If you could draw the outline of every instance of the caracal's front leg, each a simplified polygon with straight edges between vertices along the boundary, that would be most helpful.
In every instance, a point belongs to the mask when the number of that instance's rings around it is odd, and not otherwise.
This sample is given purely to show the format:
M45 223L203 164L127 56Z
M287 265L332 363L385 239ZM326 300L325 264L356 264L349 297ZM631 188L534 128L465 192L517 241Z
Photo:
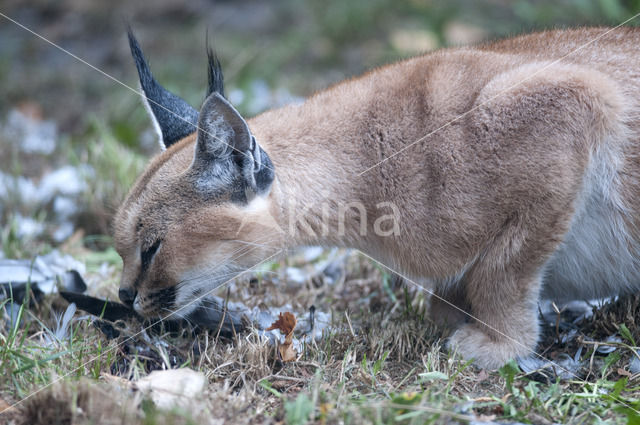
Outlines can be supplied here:
M497 369L513 358L529 356L534 353L539 335L537 305L537 294L541 283L538 278L515 279L504 276L496 276L501 285L508 285L509 289L492 294L488 287L493 285L476 284L470 314L474 317L455 331L449 340L448 346L467 359L473 359L480 368Z
M451 282L437 282L430 300L429 311L430 319L439 326L448 329L453 329L458 328L469 320L470 308L465 298L464 288L461 282L455 281Z
M476 262L463 277L461 282L472 319L457 329L449 339L449 348L455 350L465 358L474 360L478 366L491 369L498 368L513 358L528 356L534 353L539 336L537 303L542 283L542 271L545 264L557 247L567 229L571 211L567 208L566 213L548 214L544 220L540 209L547 208L547 214L550 207L542 203L537 207L517 215L493 240Z

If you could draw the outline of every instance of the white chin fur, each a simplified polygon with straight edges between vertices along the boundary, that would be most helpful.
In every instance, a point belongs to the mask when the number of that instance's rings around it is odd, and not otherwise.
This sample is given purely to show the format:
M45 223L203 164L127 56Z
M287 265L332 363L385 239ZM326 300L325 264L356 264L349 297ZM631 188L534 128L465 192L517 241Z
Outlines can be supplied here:
M138 296L136 296L134 300L133 307L134 311L139 314L142 315L143 311L142 310L141 304L140 304Z
M201 269L192 271L182 276L183 285L177 285L175 297L175 315L184 318L192 313L201 305L203 300L217 294L221 287L232 280L231 272L240 273L241 269L228 264L226 266L220 267L216 270L212 270L210 275L204 275ZM219 276L217 278L212 276Z

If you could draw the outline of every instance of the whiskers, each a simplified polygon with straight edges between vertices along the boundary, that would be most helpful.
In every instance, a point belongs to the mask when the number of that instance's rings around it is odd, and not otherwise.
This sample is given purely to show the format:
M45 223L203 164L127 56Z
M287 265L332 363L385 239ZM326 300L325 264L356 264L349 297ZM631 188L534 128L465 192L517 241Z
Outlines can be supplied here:
M171 310L167 308L168 314L167 314L146 327L135 335L135 336L157 324L175 315L179 317L183 317L189 313L185 313L187 307L199 305L199 301L212 294L213 290L208 290L199 296L178 308L177 304L175 310ZM271 260L285 251L281 249L259 262L247 268L239 273L240 274L246 273L253 270L257 267L266 262ZM221 286L225 285L234 279L230 279L220 285ZM232 322L232 330L235 325ZM193 322L193 319L188 321Z
M217 264L206 268L199 274L193 277L181 280L177 285L180 286L197 281L206 276L213 275L224 277L243 270L243 268L233 264L234 261L254 251L259 247L265 247L277 250L277 246L260 242L260 240L256 241L251 241L233 240L233 242L241 243L245 245L237 249L229 255L226 259L222 260L222 264ZM268 241L269 237L267 236L260 239L263 240ZM224 269L229 270L224 273Z
M219 264L215 264L204 268L195 276L181 280L176 286L176 298L175 307L179 309L187 305L186 303L201 296L205 291L212 292L228 280L232 280L240 273L244 271L244 268L235 263L239 259L250 254L256 250L263 248L268 248L276 251L278 248L268 242L271 242L270 235L266 235L256 241L232 240L243 245L233 252ZM188 309L190 313L194 309Z
M181 309L172 309L165 307L161 307L161 311L164 313L170 313L162 317L160 321L164 321L164 318L171 316L174 316L178 318L186 321L190 326L194 327L197 325L189 318L189 314ZM198 306L195 307L198 308Z
M254 246L258 246L270 248L275 248L275 246L274 245L266 244L262 244L257 242L240 240L238 239L231 239L233 240L229 240L229 242L241 243L242 244Z

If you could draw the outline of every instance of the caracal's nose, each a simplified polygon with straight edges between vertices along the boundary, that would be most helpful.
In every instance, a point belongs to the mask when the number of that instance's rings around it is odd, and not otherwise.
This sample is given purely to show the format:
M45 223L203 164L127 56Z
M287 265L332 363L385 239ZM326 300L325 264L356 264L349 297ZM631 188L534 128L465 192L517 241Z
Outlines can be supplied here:
M119 297L122 302L132 308L137 292L132 288L120 288L118 293Z

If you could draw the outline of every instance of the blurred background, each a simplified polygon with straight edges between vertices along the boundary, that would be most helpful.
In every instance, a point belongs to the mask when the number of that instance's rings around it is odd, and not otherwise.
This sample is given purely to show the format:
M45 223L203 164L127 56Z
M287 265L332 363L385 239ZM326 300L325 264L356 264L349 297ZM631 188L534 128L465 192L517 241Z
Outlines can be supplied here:
M128 1L90 2L82 0L33 1L1 0L0 11L129 86L137 88L137 78L125 36L126 23L130 22L140 41L158 81L199 108L206 89L205 35L207 31L222 60L228 98L248 117L267 109L300 99L341 80L377 66L442 47L474 43L533 30L581 25L616 25L640 11L640 0L442 0L319 0L219 1L209 0L136 2ZM110 246L110 226L113 213L150 156L158 151L155 135L138 95L0 16L0 257L14 258L46 253L54 247L74 245L119 261Z

